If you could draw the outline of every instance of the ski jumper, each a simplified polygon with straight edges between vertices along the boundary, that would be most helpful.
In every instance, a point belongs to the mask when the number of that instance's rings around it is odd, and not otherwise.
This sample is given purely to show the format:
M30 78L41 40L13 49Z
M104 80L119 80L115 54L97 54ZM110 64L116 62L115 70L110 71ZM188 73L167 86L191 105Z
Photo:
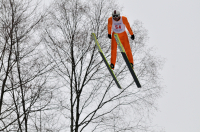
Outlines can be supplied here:
M125 30L125 26L126 27L130 34L131 35L133 35L133 32L127 19L125 16L120 16L120 20L116 21L111 17L108 19L108 34L111 34L111 29L113 32L112 31L111 47L111 64L115 65L116 61L117 53L117 43L114 37L114 34L117 33L124 48L127 56L130 62L130 63L134 64L131 48L129 42L129 40L127 34Z

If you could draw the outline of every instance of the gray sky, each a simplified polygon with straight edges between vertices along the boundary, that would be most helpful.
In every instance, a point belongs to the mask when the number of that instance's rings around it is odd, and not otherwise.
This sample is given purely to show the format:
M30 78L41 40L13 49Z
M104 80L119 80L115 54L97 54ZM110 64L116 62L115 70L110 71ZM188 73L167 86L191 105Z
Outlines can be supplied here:
M166 59L166 61L163 69L161 72L163 79L163 85L165 85L165 92L163 96L158 99L159 112L157 112L153 121L154 124L165 128L166 132L200 132L200 81L198 80L200 77L200 0L116 0L120 5L124 7L123 12L120 14L127 17L132 26L134 20L140 20L145 25L143 25L149 32L149 38L148 45L156 47L156 54ZM45 0L47 5L50 0Z
M163 96L158 99L159 112L156 113L153 123L163 127L168 132L200 132L200 80L199 82L200 76L200 0L117 0L120 5L124 7L123 12L120 14L127 17L132 26L134 20L139 20L143 22L143 26L149 31L149 38L148 45L156 47L156 54L166 59L166 61L163 69L161 72L163 79L163 85L165 85L165 92Z

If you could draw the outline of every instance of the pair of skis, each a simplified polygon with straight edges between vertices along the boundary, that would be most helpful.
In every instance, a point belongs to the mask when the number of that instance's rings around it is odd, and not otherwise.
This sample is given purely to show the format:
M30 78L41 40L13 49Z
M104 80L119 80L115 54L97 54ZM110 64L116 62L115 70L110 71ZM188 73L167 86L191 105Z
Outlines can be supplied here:
M131 65L126 54L122 44L118 36L118 34L114 34L115 39L117 43L121 53L128 67L129 71L130 71L133 78L138 88L142 88L141 87L140 83L132 67L131 66ZM118 87L119 88L121 89L122 88L119 83L115 75L108 62L103 53L96 37L95 33L90 34L92 35L93 40L94 40L97 47L101 56L107 67L110 73Z

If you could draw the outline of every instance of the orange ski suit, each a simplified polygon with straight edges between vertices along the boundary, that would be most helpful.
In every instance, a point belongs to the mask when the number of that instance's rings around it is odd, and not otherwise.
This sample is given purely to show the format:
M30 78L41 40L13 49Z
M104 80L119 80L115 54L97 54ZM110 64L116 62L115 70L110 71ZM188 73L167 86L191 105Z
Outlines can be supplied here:
M121 33L117 33L124 48L127 56L130 62L130 63L134 64L131 48L130 46L128 37L126 32L125 30ZM117 43L114 37L115 32L114 31L112 32L111 47L111 64L113 64L115 66L117 54ZM121 16L120 18L127 29L129 31L130 35L133 35L133 32L127 19L125 16ZM111 34L111 30L113 30L113 20L114 21L112 17L111 16L108 20L108 34Z

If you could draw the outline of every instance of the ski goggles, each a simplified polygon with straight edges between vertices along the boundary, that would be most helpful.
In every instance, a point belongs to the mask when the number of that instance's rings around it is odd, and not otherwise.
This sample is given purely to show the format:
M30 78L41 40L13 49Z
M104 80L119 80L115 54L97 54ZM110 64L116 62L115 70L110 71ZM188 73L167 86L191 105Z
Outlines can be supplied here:
M111 17L115 18L119 17L119 15L114 15Z

